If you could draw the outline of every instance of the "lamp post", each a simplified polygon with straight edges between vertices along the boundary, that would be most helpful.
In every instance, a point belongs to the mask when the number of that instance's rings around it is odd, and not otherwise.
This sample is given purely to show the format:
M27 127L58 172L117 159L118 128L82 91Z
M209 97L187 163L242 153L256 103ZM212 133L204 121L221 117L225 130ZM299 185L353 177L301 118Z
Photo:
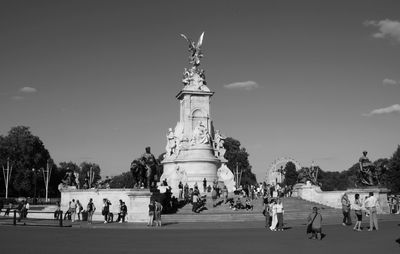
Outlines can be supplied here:
M7 168L4 168L4 166L2 166L3 168L3 173L5 184L6 193L5 197L7 200L8 196L8 186L12 171L12 165L10 168L10 161L8 157L7 159Z
M48 195L49 179L50 181L52 167L50 159L48 161L47 159L46 169L43 169L42 167L43 176L45 184L45 189L46 193L45 194L45 199L47 203L48 201Z
M89 170L89 188L88 186L89 190L91 188L93 183L94 177L93 167L91 166Z
M32 168L33 175L34 187L34 191L33 204L36 204L36 197L37 181L37 172L35 168Z

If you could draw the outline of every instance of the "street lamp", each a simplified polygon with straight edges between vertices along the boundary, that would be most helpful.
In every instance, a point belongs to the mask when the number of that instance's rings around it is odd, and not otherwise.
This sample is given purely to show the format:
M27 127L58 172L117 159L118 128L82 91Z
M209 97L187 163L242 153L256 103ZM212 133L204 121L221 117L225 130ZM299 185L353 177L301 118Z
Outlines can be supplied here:
M12 171L12 165L10 168L10 161L8 157L7 159L7 168L4 168L4 166L2 166L3 168L3 174L5 183L6 193L5 197L7 200L8 196L8 186Z
M47 162L46 169L43 169L42 167L43 176L45 184L45 189L46 193L45 194L45 199L47 203L48 201L48 195L49 179L50 181L52 167L50 159L48 159Z
M32 168L33 175L34 187L34 192L33 203L36 204L36 197L37 181L37 173L35 169L36 168Z

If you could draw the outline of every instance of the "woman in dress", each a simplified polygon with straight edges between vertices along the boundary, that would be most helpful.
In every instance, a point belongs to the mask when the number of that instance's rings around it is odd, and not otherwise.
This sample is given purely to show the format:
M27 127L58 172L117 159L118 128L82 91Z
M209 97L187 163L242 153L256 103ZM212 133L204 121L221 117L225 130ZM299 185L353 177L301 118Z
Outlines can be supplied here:
M271 231L276 231L277 223L278 225L277 210L276 201L274 200L272 200L270 205L271 205L270 213L272 218L272 220L270 228Z

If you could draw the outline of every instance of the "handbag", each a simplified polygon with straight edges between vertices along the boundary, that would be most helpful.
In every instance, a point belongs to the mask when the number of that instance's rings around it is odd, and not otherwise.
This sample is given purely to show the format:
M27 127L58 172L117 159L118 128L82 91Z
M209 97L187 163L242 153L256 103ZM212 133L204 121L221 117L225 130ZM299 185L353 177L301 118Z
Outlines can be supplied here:
M307 225L306 234L312 233L312 225L318 213L314 216L314 217L312 221Z

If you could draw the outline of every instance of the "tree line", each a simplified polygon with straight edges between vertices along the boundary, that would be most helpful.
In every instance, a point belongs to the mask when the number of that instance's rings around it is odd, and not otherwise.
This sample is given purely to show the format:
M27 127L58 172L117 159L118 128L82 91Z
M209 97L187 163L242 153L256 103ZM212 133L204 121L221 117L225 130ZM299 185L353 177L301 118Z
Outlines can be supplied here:
M360 187L357 180L359 173L359 163L357 162L348 169L340 172L326 171L323 170L317 166L318 172L318 181L321 186L321 190L326 191L343 190ZM381 186L390 189L394 193L400 193L400 144L390 158L381 158L373 162L376 166L386 169L381 180ZM285 166L284 171L285 178L284 183L285 185L292 186L298 182L298 175L304 171L310 170L308 168L303 168L297 171L295 166L292 162L288 162Z
M7 161L12 169L8 186L8 197L45 197L45 187L43 170L51 169L51 173L49 181L49 197L59 197L60 193L58 190L58 186L65 175L67 171L71 170L79 174L79 181L83 183L85 177L91 167L94 174L94 182L101 179L99 165L89 162L83 162L79 165L73 162L61 162L57 166L52 159L49 152L40 138L32 134L29 127L25 126L17 126L12 128L6 135L0 135L0 170L7 169ZM0 174L0 197L5 197L5 174Z

